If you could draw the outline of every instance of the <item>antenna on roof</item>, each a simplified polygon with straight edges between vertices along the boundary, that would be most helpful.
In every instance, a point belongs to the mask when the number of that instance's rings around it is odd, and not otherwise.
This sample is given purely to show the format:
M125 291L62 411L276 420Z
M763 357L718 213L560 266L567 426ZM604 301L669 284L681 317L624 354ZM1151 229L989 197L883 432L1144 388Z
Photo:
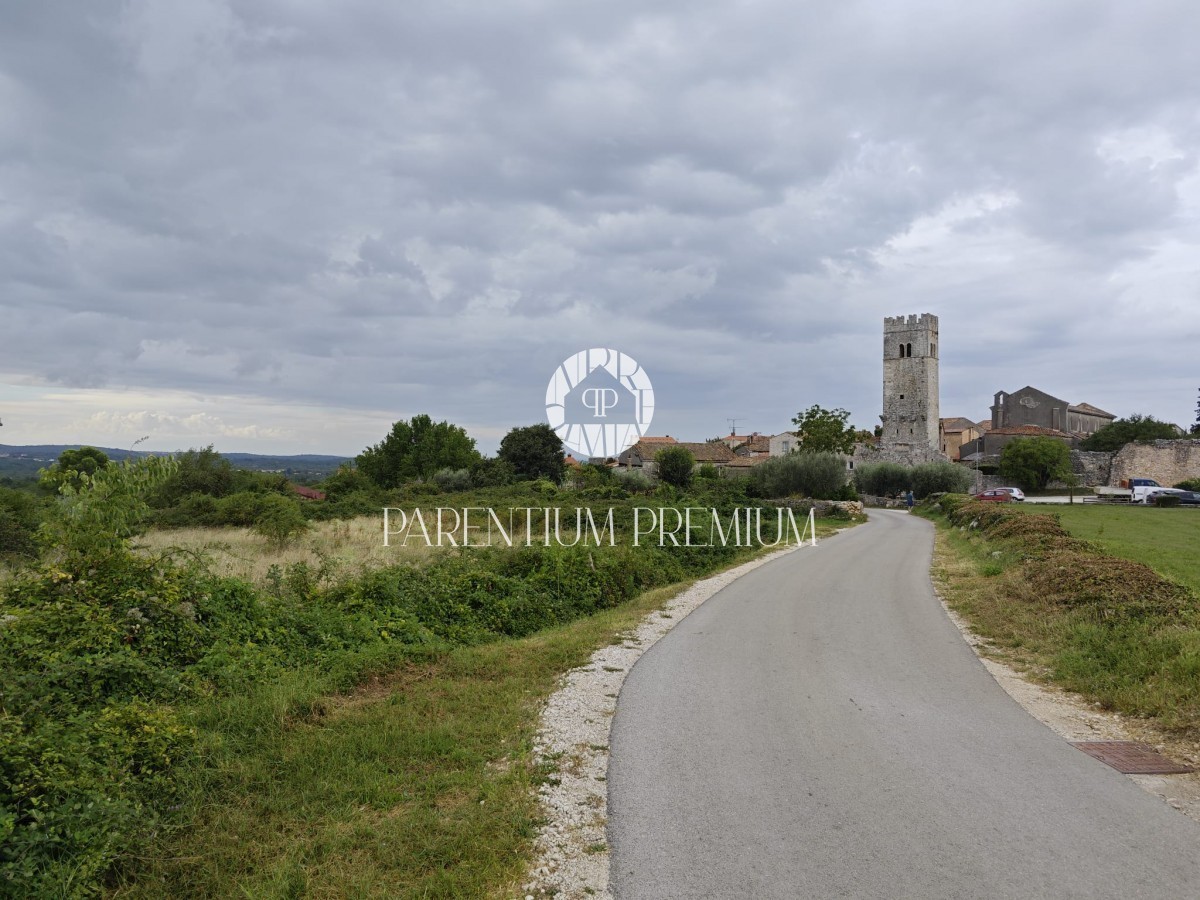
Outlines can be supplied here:
M736 422L740 420L736 418L728 418L727 420L730 424L730 432L731 436L736 436Z

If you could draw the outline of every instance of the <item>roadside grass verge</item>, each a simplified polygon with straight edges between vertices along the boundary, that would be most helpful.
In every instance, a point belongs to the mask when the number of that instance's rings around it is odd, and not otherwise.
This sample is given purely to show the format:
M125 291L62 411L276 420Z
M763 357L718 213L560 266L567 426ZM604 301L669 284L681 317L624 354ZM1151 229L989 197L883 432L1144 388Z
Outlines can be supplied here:
M643 592L625 604L522 638L419 654L339 695L311 673L297 673L197 711L196 728L205 735L206 766L192 771L175 829L165 831L111 895L115 898L216 897L506 898L517 895L533 856L533 843L541 817L535 787L550 774L535 766L532 751L541 708L565 671L585 663L594 650L614 642L693 582L688 580ZM856 523L817 520L819 538ZM722 568L754 558L747 552Z
M190 824L161 841L115 897L371 897L454 898L495 896L524 876L539 818L532 750L540 708L562 672L584 663L594 649L613 641L691 582L648 591L626 605L525 638L460 649L416 660L343 696L319 696L319 687L299 675L209 710L201 727L222 739L210 742L210 773L194 781L184 817Z
M1190 587L1165 577L1143 563L1110 555L1099 545L1076 538L1059 525L1057 516L970 502L965 498L947 497L921 511L939 524L933 575L943 597L991 645L988 652L1029 671L1037 679L1056 684L1121 713L1153 719L1162 727L1194 738L1200 735L1200 603ZM1173 520L1142 520L1142 529L1170 531Z

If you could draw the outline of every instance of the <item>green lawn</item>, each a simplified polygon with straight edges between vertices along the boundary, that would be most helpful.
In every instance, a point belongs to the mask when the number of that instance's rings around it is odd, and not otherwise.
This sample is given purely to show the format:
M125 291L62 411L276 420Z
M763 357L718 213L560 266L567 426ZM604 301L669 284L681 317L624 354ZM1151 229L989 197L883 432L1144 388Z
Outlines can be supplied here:
M1200 509L1182 508L1162 508L1118 505L1075 504L1058 506L1016 506L1027 512L1059 514L1063 526L1074 536L1094 542L1112 555L1141 562L1170 578L1186 585L1200 596Z

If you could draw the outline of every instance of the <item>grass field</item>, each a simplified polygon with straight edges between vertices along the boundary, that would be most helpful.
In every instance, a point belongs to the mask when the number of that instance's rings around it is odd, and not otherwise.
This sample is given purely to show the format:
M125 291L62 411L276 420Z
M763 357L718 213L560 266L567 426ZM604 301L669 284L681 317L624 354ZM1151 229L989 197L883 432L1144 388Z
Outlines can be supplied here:
M1160 573L1187 586L1200 596L1200 509L1182 508L1162 508L1120 505L1081 504L1031 507L1015 503L1013 507L1029 513L1053 513L1059 515L1062 524L1073 536L1094 542L1112 555L1145 563Z
M247 528L194 528L153 530L135 542L147 552L158 553L174 548L206 554L211 561L213 571L219 575L241 578L262 586L273 566L283 569L303 562L315 571L325 567L330 577L401 563L420 565L433 559L446 548L429 548L415 542L407 546L383 546L381 516L363 516L354 519L317 522L293 543L281 549L272 548L264 537Z

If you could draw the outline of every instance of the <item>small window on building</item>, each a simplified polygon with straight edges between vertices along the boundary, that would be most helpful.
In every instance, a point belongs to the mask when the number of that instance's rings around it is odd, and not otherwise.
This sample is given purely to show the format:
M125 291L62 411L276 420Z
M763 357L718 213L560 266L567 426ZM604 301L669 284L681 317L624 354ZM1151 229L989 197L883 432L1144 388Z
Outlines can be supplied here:
M908 357L912 357L912 343L908 343L906 346L906 351L905 355Z
M905 399L905 395L904 394L900 394L898 398L902 400Z
M930 347L930 356L936 356L936 344L931 342Z
M899 346L899 357L903 358L905 355L905 346L902 342Z

